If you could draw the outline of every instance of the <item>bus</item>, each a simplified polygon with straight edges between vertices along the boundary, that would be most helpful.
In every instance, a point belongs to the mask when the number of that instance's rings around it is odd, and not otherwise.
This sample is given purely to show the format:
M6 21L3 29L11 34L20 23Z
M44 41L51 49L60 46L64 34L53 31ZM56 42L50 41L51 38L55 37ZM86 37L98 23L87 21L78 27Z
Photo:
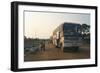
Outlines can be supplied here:
M68 50L78 51L79 48L81 44L82 40L81 29L81 25L77 23L74 23L66 22L60 25L53 31L52 40L53 45L59 48L61 48L62 51L70 51Z

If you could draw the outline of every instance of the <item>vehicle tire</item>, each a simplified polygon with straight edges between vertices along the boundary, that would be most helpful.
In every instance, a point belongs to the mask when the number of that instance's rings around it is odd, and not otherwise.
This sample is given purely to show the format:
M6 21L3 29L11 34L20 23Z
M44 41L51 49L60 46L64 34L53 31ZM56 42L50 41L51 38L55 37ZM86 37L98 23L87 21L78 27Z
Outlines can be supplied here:
M62 42L61 45L61 51L64 52L64 48Z

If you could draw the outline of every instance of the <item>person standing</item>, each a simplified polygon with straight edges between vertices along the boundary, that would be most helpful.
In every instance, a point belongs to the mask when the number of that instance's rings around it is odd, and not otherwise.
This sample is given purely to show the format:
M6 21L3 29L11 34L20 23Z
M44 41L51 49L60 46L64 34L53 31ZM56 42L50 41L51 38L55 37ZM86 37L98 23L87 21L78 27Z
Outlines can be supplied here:
M41 51L45 51L45 42L42 42L41 45Z

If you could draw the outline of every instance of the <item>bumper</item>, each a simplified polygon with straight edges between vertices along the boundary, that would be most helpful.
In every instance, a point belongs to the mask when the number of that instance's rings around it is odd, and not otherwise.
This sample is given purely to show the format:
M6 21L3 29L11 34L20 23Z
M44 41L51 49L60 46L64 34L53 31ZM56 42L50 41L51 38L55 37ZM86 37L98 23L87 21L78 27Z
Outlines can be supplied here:
M81 45L83 43L64 43L64 47L75 47L76 45L76 47Z

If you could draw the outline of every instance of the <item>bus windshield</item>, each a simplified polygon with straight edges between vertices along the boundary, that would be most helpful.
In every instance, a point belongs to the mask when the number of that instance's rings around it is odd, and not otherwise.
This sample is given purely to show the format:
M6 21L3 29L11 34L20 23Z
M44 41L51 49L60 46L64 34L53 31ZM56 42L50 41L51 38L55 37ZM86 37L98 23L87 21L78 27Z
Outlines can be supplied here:
M81 29L79 25L74 25L76 24L70 25L71 24L64 26L64 35L80 35L81 33Z

